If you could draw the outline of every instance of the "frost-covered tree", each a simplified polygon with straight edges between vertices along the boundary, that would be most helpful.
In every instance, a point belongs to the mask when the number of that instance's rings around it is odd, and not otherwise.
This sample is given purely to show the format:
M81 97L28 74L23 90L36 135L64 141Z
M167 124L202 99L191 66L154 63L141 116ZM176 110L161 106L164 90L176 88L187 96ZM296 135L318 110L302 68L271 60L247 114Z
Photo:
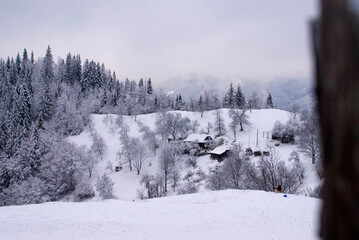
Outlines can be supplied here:
M242 92L240 85L238 85L237 88L237 90L235 94L235 104L237 108L239 108L243 109L245 105L245 98Z
M302 114L302 121L303 123L300 135L299 146L301 152L302 152L311 159L313 164L315 164L317 160L321 158L321 147L319 123L318 117L315 113L311 113L307 112Z
M129 130L129 128L127 125L123 125L121 128L120 133L120 137L121 145L122 147L120 152L118 152L118 155L120 159L123 159L124 163L128 164L130 172L131 170L132 172L133 165L133 161L135 157L135 152L133 146L134 141L133 140L128 134Z
M52 55L50 46L48 46L45 57L44 57L41 68L41 82L43 87L42 88L39 100L37 114L43 118L41 119L48 120L52 117L55 105L51 89L51 84L54 78L53 57Z
M87 181L82 181L77 185L75 190L74 193L75 201L81 201L85 199L88 199L94 197L94 191L92 185Z
M147 82L147 94L152 95L153 91L153 88L151 78L149 78Z
M236 104L235 92L234 91L233 85L234 84L230 83L229 89L227 93L225 95L223 102L223 107L228 108L234 108Z
M84 122L86 112L84 113L80 109L76 108L76 98L74 98L74 93L73 95L67 87L62 89L64 90L62 95L59 97L57 102L54 116L56 120L53 121L55 126L56 131L64 135L73 135L78 134L82 132L84 128Z
M103 155L107 148L107 147L103 139L98 133L94 132L91 137L93 144L91 145L91 149L96 156L101 158L102 160Z
M219 166L216 167L216 168L211 171L207 180L207 185L209 189L214 190L220 190L227 189L227 183L226 176L223 170L224 169Z
M283 135L284 130L284 126L280 121L276 121L274 124L274 125L272 129L272 139L277 140L281 140Z
M146 150L143 145L144 145L140 140L139 138L132 138L131 141L131 147L133 158L132 162L133 166L137 172L138 176L139 175L146 160L148 156L148 154Z
M0 201L2 204L11 205L35 204L51 200L47 193L47 187L41 179L37 177L31 177L24 181L16 183L9 188L5 189L4 192L0 193Z
M290 193L292 194L297 192L302 184L302 180L298 176L298 170L294 171L293 166L286 166L285 162L281 160L279 156L275 151L271 151L269 156L262 156L260 162L259 160L258 167L259 173L257 174L261 180L262 184L263 190L268 191L273 191L280 184L283 192Z
M141 199L149 199L154 198L161 197L166 195L166 192L164 190L164 183L163 176L160 174L154 175L144 174L141 179L141 184L145 184L145 189L139 189L138 192L138 197Z
M102 178L98 178L95 185L96 186L96 190L98 191L100 196L104 199L109 199L113 198L113 188L114 184L110 177L108 176L104 173L101 177Z
M147 126L140 121L138 121L137 124L138 124L140 133L142 133L142 138L147 144L148 148L152 151L153 151L154 155L156 155L156 151L159 146L159 142L154 131L153 131Z
M199 100L197 104L197 108L198 110L201 114L201 119L203 116L203 114L205 110L205 105L203 100L202 95L200 95Z
M218 133L216 134L221 135L225 134L226 130L225 128L224 119L223 119L221 110L216 110L214 114L215 115L215 119L214 130Z
M211 129L213 129L213 124L209 122L208 122L206 127L207 133L208 134L210 134Z
M296 175L300 183L303 184L304 178L304 167L301 162L300 159L298 152L294 151L292 151L288 160L291 162L292 162L292 171L294 175Z
M241 145L237 145L232 148L230 153L228 157L225 159L223 167L223 174L225 174L227 183L225 185L229 188L241 189L245 187L246 176L245 175L245 164L244 153L242 148Z
M171 135L173 139L176 139L179 135L182 137L184 137L187 133L190 128L190 119L185 117L184 119L180 113L169 113L167 114L166 123L166 128L169 134L170 135Z
M231 119L230 127L232 130L234 134L234 138L236 139L236 133L238 125L240 127L240 131L241 131L245 130L243 128L244 125L249 125L250 123L248 117L248 116L246 113L246 109L244 108L242 109L230 109L228 113Z
M71 144L65 141L62 141L53 145L51 150L45 157L42 163L40 171L41 178L45 180L47 184L48 194L52 200L55 200L69 194L73 192L78 184L84 180L85 173L87 169L86 166L86 153L84 149L78 148L73 144Z
M260 99L257 92L255 91L253 91L250 95L248 99L248 107L251 112L252 110L253 109L259 109L261 104L260 103Z
M159 169L164 181L164 192L166 193L168 189L167 187L171 176L175 170L176 164L176 150L173 145L169 144L164 146L161 152L160 158L159 161Z

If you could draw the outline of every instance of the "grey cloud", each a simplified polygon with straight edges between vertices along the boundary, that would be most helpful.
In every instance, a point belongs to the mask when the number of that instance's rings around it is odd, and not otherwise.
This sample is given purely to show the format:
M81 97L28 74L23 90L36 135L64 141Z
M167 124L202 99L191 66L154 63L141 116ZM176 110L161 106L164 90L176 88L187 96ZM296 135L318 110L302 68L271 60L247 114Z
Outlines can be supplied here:
M137 79L141 77L152 77L156 85L163 85L172 79L177 79L177 87L186 84L186 79L198 78L201 83L208 76L226 83L243 77L260 81L267 81L279 78L310 78L311 74L308 32L308 21L316 15L316 0L232 0L164 1L24 1L2 1L2 10L0 16L1 41L0 50L0 57L14 56L25 47L29 50L33 49L38 56L43 56L48 44L52 46L54 55L64 57L68 51L81 54L82 58L89 58L103 62L121 78Z

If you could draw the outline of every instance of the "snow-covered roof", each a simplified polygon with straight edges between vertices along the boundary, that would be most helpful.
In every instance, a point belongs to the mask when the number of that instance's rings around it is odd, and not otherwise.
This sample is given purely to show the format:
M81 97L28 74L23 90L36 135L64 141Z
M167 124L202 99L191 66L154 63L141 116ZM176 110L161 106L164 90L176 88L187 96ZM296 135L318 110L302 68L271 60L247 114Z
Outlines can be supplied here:
M221 155L222 154L229 150L229 147L225 145L222 145L209 152L211 154Z
M184 141L191 142L195 142L204 143L207 137L210 137L212 140L211 136L210 136L206 134L201 134L193 133L189 135Z

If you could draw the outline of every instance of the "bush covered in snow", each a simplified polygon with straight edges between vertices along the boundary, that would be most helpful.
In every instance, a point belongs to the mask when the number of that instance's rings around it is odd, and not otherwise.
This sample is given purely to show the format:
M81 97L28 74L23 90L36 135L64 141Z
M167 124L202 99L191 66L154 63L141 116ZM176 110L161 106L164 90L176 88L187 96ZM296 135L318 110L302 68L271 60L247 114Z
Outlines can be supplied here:
M79 201L87 199L94 197L94 191L90 183L86 181L83 181L79 183L74 192L74 195L75 201Z
M95 187L96 185L96 190L98 191L100 196L104 199L108 199L113 198L113 186L114 184L110 178L104 173L101 178L98 178Z

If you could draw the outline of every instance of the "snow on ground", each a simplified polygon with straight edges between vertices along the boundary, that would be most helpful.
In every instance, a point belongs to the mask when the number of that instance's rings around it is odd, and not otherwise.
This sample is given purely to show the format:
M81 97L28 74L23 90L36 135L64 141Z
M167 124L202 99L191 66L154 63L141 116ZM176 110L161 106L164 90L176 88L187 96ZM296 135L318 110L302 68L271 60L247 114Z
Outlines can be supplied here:
M40 240L75 239L80 240L103 239L136 239L179 240L218 239L283 239L287 240L296 239L317 239L318 225L317 215L322 201L313 198L290 195L286 198L281 194L257 191L247 191L225 190L227 191L209 192L169 197L140 201L111 200L99 202L83 202L79 203L67 202L46 203L35 205L0 207L0 239L14 240L33 239Z
M110 129L110 123L106 124L104 121L105 115L93 114L92 119L96 132L103 138L107 146L107 150L94 171L94 180L105 172L109 175L114 182L114 194L118 199L127 200L133 200L137 198L137 191L140 187L140 176L134 171L131 172L126 168L118 172L106 170L107 162L111 162L113 166L118 165L118 157L117 153L121 150L121 146L118 132L113 133ZM270 139L267 138L267 132L273 128L275 121L281 121L284 125L290 116L290 112L276 109L263 109L257 110L247 111L251 125L245 126L243 132L238 131L236 142L242 144L244 148L251 147L255 149L267 150ZM134 116L123 116L124 123L129 126L130 131L129 135L133 137L141 137L137 122L140 121L155 131L156 112L151 114L139 115L135 118ZM182 117L187 117L192 121L198 120L199 126L197 134L206 132L208 123L215 124L215 111L204 112L202 118L199 112L175 111L181 113ZM318 186L320 182L314 167L310 160L301 154L301 159L306 170L303 191L308 186L312 188ZM233 132L228 128L231 120L228 114L228 109L221 109L227 131L225 136L223 137L225 146L230 146L234 140L233 137ZM68 140L80 146L83 145L90 147L92 143L89 131L84 131L80 135L68 137ZM281 159L287 161L291 152L298 149L296 144L282 144L275 148ZM209 159L209 155L197 158L200 168L204 173L208 174L210 168L214 168L218 164L213 160ZM156 156L150 156L141 173L148 173L153 174L157 173L158 169L157 159L159 154ZM182 175L184 175L190 170L183 167ZM115 122L116 115L109 115ZM215 133L212 128L210 135L214 137ZM257 129L258 131L258 146L257 143ZM202 185L201 190L205 190Z

